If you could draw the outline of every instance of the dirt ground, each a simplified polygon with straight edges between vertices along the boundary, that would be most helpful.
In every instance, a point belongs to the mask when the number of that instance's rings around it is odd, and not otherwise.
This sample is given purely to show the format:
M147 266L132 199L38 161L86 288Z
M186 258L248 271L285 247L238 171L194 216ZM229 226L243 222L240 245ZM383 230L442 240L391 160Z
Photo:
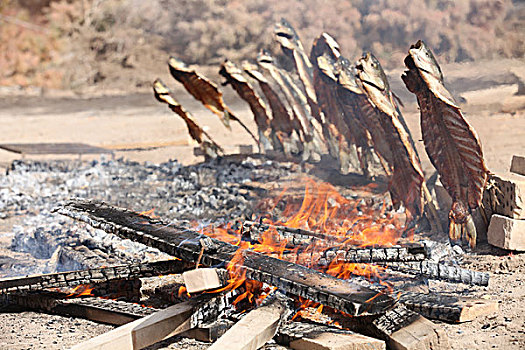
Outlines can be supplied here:
M161 162L170 159L177 159L186 165L203 159L193 155L194 143L188 138L185 125L164 105L158 104L150 92L107 96L78 97L66 92L42 96L36 95L4 94L0 99L0 143L79 142L113 149L115 156L140 161ZM468 257L466 267L492 272L490 287L478 289L477 295L500 302L499 314L479 318L472 322L460 325L443 324L454 349L517 349L525 347L525 254L513 254L486 246L480 248L479 254ZM478 133L482 142L488 168L492 171L505 174L509 171L512 154L525 155L525 96L515 96L518 84L495 81L493 85L484 82L479 89L472 88L467 92L457 80L456 93L461 99L464 112ZM61 349L106 331L112 327L83 320L25 312L18 314L0 314L0 349ZM253 144L248 135L236 124L230 133L216 117L184 93L177 90L180 102L204 124L220 144L229 152L238 152L238 145ZM410 99L402 110L416 142L426 170L431 169L422 144L417 105ZM249 109L228 90L225 99L240 118L254 130L255 128ZM450 66L451 75L464 76L462 81L475 81L479 72L501 65L490 65L462 67ZM0 166L4 167L23 156L0 149ZM78 155L58 156L54 155L38 156L25 155L26 158L44 159L65 157L75 159ZM9 225L1 225L0 236L9 235ZM524 61L514 61L511 65L525 67ZM98 158L98 155L84 155L83 159ZM400 85L393 81L394 90ZM447 77L447 66L443 70Z

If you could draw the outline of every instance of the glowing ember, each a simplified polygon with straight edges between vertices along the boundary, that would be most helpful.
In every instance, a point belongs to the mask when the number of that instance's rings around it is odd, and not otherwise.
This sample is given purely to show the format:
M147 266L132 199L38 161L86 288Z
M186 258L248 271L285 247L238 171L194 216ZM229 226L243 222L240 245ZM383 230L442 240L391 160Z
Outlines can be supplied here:
M92 292L94 288L95 287L90 287L92 286L88 284L86 285L79 285L75 287L71 293L66 296L66 298L75 298L85 296L93 296Z

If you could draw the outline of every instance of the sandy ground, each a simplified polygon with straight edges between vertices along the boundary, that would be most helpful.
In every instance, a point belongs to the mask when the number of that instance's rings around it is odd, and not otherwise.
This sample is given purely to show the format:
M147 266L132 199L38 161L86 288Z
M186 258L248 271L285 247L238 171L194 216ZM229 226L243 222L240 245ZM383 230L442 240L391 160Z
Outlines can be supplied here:
M39 142L81 142L115 149L115 156L140 161L161 162L170 159L177 159L186 164L203 159L193 155L194 144L188 139L185 124L166 107L156 102L150 93L120 96L100 97L88 99L75 97L3 96L0 100L0 143ZM500 302L500 312L459 326L444 324L454 349L498 349L525 348L525 282L523 276L525 269L525 255L512 254L485 246L480 255L469 257L468 266L493 273L490 287L478 290L477 295ZM516 83L491 87L484 86L482 90L462 92L460 96L466 101L463 108L469 120L477 131L482 142L488 167L495 172L503 173L508 172L512 155L517 154L525 155L525 102L522 97L513 95L518 89ZM109 330L111 326L99 325L89 321L26 312L18 314L0 314L0 349L55 349L65 348L85 339ZM248 135L236 124L230 133L217 118L184 93L178 92L179 99L208 129L219 144L224 145L227 151L236 152L239 144L253 144ZM417 106L410 101L402 110L416 141L426 169L430 166L422 145ZM227 92L226 100L241 119L254 129L254 125L247 106ZM7 166L13 160L23 157L0 149L0 166ZM1 225L0 236L9 235L9 225ZM145 148L160 147L149 150L121 151L125 148ZM65 156L26 156L37 159L58 158ZM96 154L82 159L99 158Z

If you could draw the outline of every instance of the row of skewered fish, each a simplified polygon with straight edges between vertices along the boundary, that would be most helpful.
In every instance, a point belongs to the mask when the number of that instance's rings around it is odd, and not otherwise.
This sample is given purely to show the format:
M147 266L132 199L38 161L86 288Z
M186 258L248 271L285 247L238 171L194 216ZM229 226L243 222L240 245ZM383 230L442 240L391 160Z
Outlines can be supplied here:
M238 123L256 140L261 152L278 151L288 156L301 156L302 160L315 162L328 155L337 162L340 173L361 172L364 176L372 177L379 172L390 179L389 188L394 206L405 206L410 221L425 214L436 229L440 229L439 220L426 184L421 164L412 137L398 106L398 100L391 90L386 76L378 60L370 53L365 53L354 65L343 56L335 39L325 33L316 38L308 57L296 32L288 22L281 20L275 27L274 33L285 57L293 63L294 71L286 71L268 51L260 51L256 65L243 61L241 68L227 60L222 64L219 72L225 79L224 85L230 85L249 106L259 131L256 137L225 104L220 91L215 84L174 58L169 59L169 68L172 76L185 86L186 90L220 118L227 128L232 120ZM453 199L450 217L449 235L452 241L464 240L474 247L476 240L476 231L470 214L480 203L488 172L484 164L480 142L475 132L466 120L443 83L443 76L435 58L422 41L411 47L405 61L408 69L402 77L408 89L416 95L421 112L421 124L425 148L440 177L442 183ZM179 105L170 91L159 79L154 82L154 92L158 100L165 103L186 122L190 134L202 147L208 156L214 157L223 153L221 149L186 110Z

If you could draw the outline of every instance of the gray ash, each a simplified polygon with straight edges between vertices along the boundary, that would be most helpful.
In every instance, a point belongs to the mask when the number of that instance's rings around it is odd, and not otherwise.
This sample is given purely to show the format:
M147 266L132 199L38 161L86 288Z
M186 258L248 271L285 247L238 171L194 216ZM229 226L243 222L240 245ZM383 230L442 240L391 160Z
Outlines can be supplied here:
M60 271L129 262L157 259L164 256L159 251L128 240L123 240L113 235L76 223L52 213L52 209L59 203L73 197L102 200L115 205L125 207L139 212L154 209L154 213L167 221L196 220L228 221L234 218L248 218L252 216L257 198L246 183L254 181L261 182L274 181L290 173L290 166L262 159L246 159L235 161L225 159L189 166L183 166L175 160L159 164L134 162L121 159L111 161L101 157L100 161L85 162L73 161L37 161L21 160L13 162L5 175L0 176L0 219L12 220L16 223L7 234L12 236L11 244L6 249L19 253L15 259L11 259L0 275L14 275Z

